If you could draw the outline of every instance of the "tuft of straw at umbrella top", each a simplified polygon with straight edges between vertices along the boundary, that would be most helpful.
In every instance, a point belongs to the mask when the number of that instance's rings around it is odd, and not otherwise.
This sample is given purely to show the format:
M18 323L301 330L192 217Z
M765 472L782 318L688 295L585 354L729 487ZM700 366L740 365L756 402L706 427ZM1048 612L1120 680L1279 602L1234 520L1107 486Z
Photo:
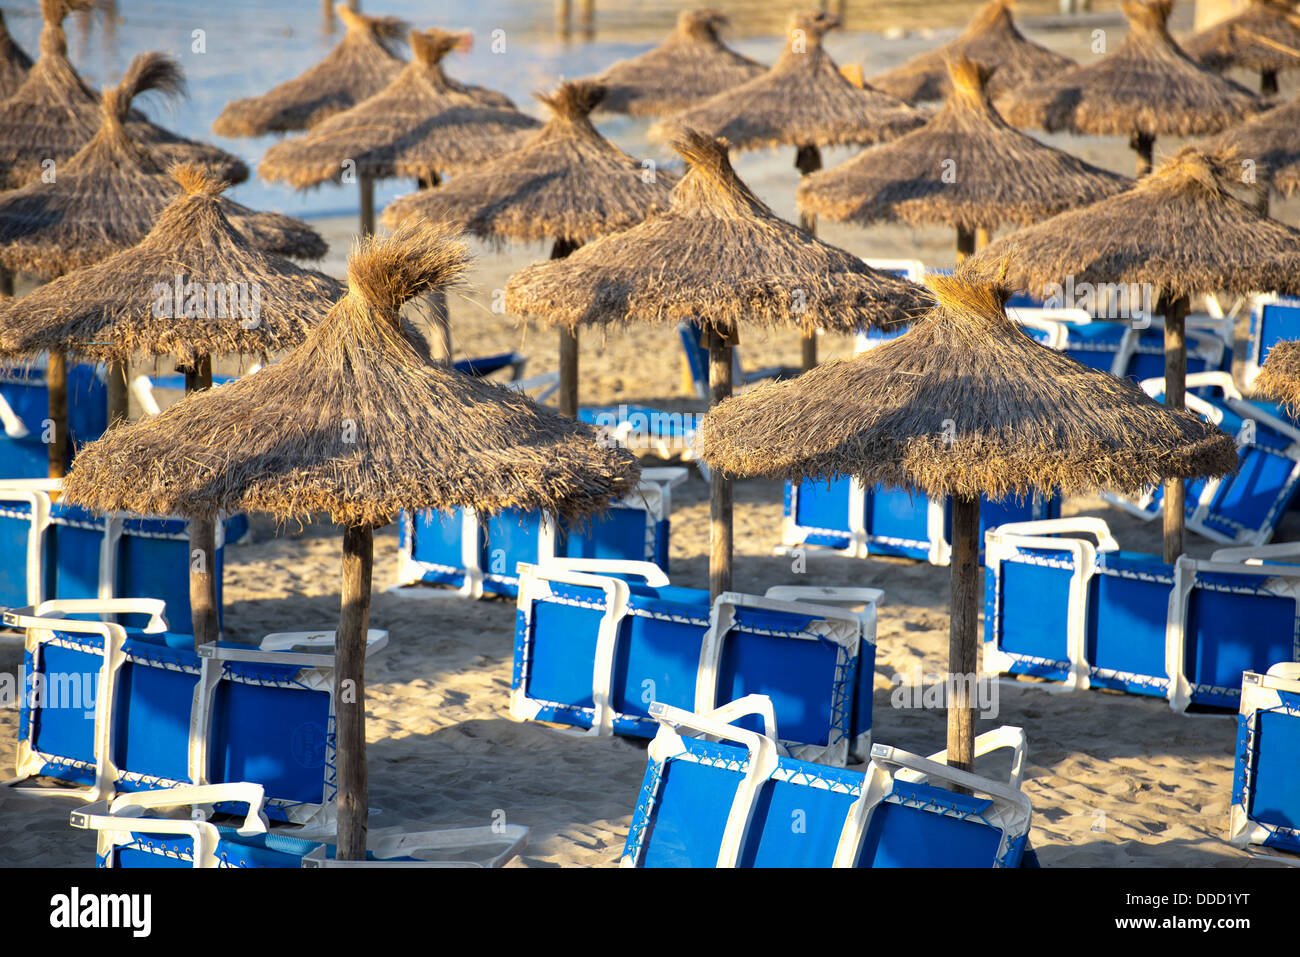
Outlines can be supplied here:
M1270 347L1263 368L1254 385L1256 396L1282 403L1293 415L1300 411L1300 341L1280 341Z

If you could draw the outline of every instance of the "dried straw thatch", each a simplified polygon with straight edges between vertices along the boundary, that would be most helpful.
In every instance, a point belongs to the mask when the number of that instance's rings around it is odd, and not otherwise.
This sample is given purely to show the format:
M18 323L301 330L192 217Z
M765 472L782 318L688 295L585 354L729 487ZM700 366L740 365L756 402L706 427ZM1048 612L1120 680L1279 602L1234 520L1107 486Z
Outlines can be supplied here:
M725 143L687 129L672 146L690 165L671 195L671 208L624 232L604 236L563 259L532 265L513 275L506 288L506 306L511 312L570 327L617 322L675 322L700 318L723 334L734 332L741 323L796 325L810 331L819 327L840 332L907 321L929 302L923 288L872 270L859 258L821 241L779 218L738 179L728 159Z
M1280 193L1289 196L1300 189L1300 96L1226 130L1205 143L1204 148L1215 155L1241 163L1254 162L1257 181L1270 184Z
M465 246L451 240L448 229L408 220L388 240L367 239L350 260L348 291L301 345L276 364L218 389L190 396L158 416L113 431L81 451L64 489L68 500L96 510L210 516L233 510L268 512L280 519L306 519L322 511L343 525L384 524L402 509L470 507L489 514L511 507L581 516L634 489L640 471L629 452L600 446L594 429L541 408L522 394L423 360L398 328L398 308L411 297L448 286L465 268Z
M465 40L463 35L435 29L409 34L414 58L383 91L326 120L302 136L276 144L266 154L258 170L266 181L284 181L300 189L343 178L345 161L352 160L356 176L377 179L401 176L434 181L441 172L453 172L480 164L520 144L523 132L539 127L538 121L518 111L506 96L479 87L463 85L446 77L440 61Z
M649 132L652 137L667 141L687 127L725 138L733 148L745 150L768 146L821 146L877 143L922 125L924 116L899 99L866 86L859 87L846 78L821 44L824 33L840 25L840 18L824 13L802 12L791 16L790 39L781 57L767 72L657 123Z
M1273 72L1300 67L1300 21L1293 0L1251 0L1244 10L1189 37L1182 45L1188 55L1209 68L1220 71L1235 68L1264 72Z
M1138 490L1165 479L1227 474L1238 466L1234 440L1189 412L1168 410L1148 397L1133 383L1090 368L1025 336L1005 315L997 290L948 277L929 278L938 304L905 335L850 360L829 362L791 381L761 386L723 403L706 417L697 435L697 450L707 464L730 475L820 479L841 475L938 496L1003 498L1041 492L1080 493L1101 489Z
M0 100L6 99L15 93L21 85L33 64L31 58L14 41L8 32L2 11L0 11Z
M1177 45L1166 28L1173 0L1121 0L1131 30L1119 49L1096 62L1078 65L1051 78L1013 90L997 101L1004 118L1015 126L1098 135L1191 136L1215 133L1259 111L1260 103L1252 93L1191 60Z
M1025 225L1124 190L1131 181L1045 145L1007 125L990 104L984 83L988 71L962 55L950 60L953 91L943 109L923 127L889 143L873 147L835 168L806 176L797 193L800 209L837 220L866 224L881 220L900 220L915 226L939 223L972 232L978 229L994 230L1004 222Z
M1160 295L1170 300L1209 291L1244 293L1267 290L1290 294L1300 292L1300 232L1268 218L1228 191L1240 168L1216 160L1199 149L1187 147L1126 192L1003 236L965 262L965 273L1005 287L1040 293L1072 276L1074 284L1147 283Z
M994 98L1013 88L1048 78L1075 65L1072 60L1025 38L1016 27L1011 15L1014 0L988 0L956 39L933 50L922 53L893 69L869 78L870 85L912 103L945 99L951 91L946 63L951 57L965 57L993 70L988 90Z
M147 237L138 245L37 288L27 296L0 305L0 351L27 356L53 349L93 360L126 361L135 355L172 356L180 366L191 366L207 355L245 354L262 356L296 345L346 291L341 282L278 257L258 252L232 225L217 200L225 185L198 166L177 166L172 172L185 193L168 205Z
M95 133L100 124L100 96L81 79L68 60L66 38L61 22L71 11L90 8L96 0L40 0L44 23L40 41L40 56L17 91L0 105L0 187L17 188L40 176L44 160L53 160L61 176L63 161L77 153ZM241 160L213 146L189 141L147 121L141 114L133 111L127 124L134 138L161 153L165 163L196 162L209 167L230 182L239 183L248 178L248 168Z
M664 114L686 108L761 75L766 68L726 47L718 37L720 28L727 24L727 17L718 10L695 10L681 12L673 32L664 43L638 56L616 63L592 79L607 89L607 95L597 108L601 111L639 116Z
M383 222L391 227L412 216L455 224L488 241L558 239L575 246L641 222L650 213L667 209L675 174L655 171L649 176L641 164L602 137L588 119L604 92L603 87L585 80L561 84L553 94L537 96L552 112L552 119L522 146L433 190L418 191L394 202L385 210Z
M100 129L77 154L60 165L53 183L37 180L20 189L0 195L0 265L48 278L95 262L143 240L163 209L181 190L162 166L162 158L134 141L130 127L122 122L133 98L146 90L172 91L180 81L176 62L156 52L136 56L119 86L104 92ZM328 248L322 238L304 223L281 214L256 213L223 197L218 201L237 229L261 250L303 258L321 258Z
M1282 341L1274 344L1270 347L1261 373L1254 383L1255 395L1283 403L1293 413L1300 411L1300 341Z
M348 109L384 89L401 71L404 61L398 52L398 45L405 42L410 27L406 22L394 17L366 16L341 3L334 7L347 28L345 36L326 58L300 75L276 86L261 96L236 100L227 105L212 126L213 132L226 136L250 136L307 129L323 119Z

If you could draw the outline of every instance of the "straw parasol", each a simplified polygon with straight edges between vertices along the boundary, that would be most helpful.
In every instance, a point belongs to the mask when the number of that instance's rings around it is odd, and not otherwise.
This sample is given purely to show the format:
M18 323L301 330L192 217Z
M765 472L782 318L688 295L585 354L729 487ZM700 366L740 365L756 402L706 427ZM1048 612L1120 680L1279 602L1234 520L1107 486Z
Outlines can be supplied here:
M1255 395L1283 403L1293 414L1300 409L1300 341L1281 341L1270 346L1263 368L1254 383Z
M506 96L483 88L465 85L447 77L441 64L445 56L466 41L466 35L433 29L409 34L414 57L385 89L355 106L324 121L300 137L283 141L269 149L258 169L263 180L286 182L301 190L331 180L339 182L355 174L362 188L362 232L373 231L373 181L393 177L411 177L431 186L443 172L456 172L490 160L519 142L523 132L540 126L537 121L518 111Z
M1300 96L1226 130L1203 144L1206 150L1227 160L1242 163L1241 178L1256 185L1260 211L1268 214L1270 190L1289 196L1300 190Z
M410 28L406 22L396 17L365 16L340 3L335 9L347 28L344 37L325 59L298 76L276 86L260 96L235 100L226 106L213 124L212 131L223 136L254 136L307 129L324 119L348 109L384 89L400 72L404 64L397 47L405 41Z
M979 497L1137 489L1158 481L1228 473L1238 467L1234 440L1186 411L1162 408L1131 382L1088 367L1029 338L1006 317L998 290L952 277L931 276L937 305L905 335L852 359L829 363L792 381L761 386L716 408L701 424L696 447L709 466L732 475L816 479L852 474L869 486L879 484L953 498L953 546L949 669L955 681L948 716L948 764L971 770L975 712L969 691L978 672L978 609Z
M951 91L946 63L951 57L965 57L994 70L989 86L990 95L995 98L1014 88L1049 78L1075 65L1072 60L1025 38L1015 25L1010 11L1015 0L988 0L956 39L935 49L922 53L893 69L869 78L871 86L912 103L945 99Z
M693 10L680 12L674 31L664 43L640 55L614 64L592 79L607 89L607 94L598 107L601 111L639 116L664 114L684 109L756 77L765 72L765 67L725 46L719 38L719 30L729 22L727 16L719 10Z
M298 344L346 289L339 281L254 248L229 221L218 198L226 185L199 166L182 165L172 171L183 192L165 208L154 227L140 244L55 280L22 298L0 305L0 352L32 356L46 351L110 363L108 425L125 421L127 364L134 355L173 358L186 375L186 393L212 387L211 355L257 355L265 362L270 354ZM197 644L217 640L218 616L211 556L215 547L213 522L197 518L190 526L191 551L208 557L203 566L191 566L191 608ZM56 432L67 433L62 423L56 423Z
M822 12L802 12L791 15L787 48L770 70L751 80L657 123L649 135L668 139L677 131L689 127L727 140L732 149L748 150L768 146L796 146L795 166L804 177L821 168L820 147L835 145L871 144L887 140L924 124L924 117L900 99L848 80L821 45L825 33L842 25L839 18ZM803 367L816 365L816 341L814 329L803 336ZM806 217L800 223L808 232L815 232L815 219Z
M72 11L91 8L96 0L40 0L44 23L40 40L40 56L17 91L0 105L0 187L17 188L48 172L50 161L61 176L63 161L77 153L95 133L100 124L100 96L78 76L67 57L67 44L61 21ZM133 136L141 143L160 152L166 162L197 162L212 168L235 184L248 178L248 168L241 160L215 147L187 140L147 121L142 115L133 111L127 124Z
M998 104L1003 115L1012 125L1095 135L1127 136L1138 155L1137 169L1140 176L1151 169L1154 140L1159 135L1194 136L1215 133L1259 111L1259 100L1247 90L1192 61L1177 45L1166 28L1173 0L1122 0L1121 5L1131 30L1118 50L1093 63L1078 65L1049 79L1010 91Z
M925 126L891 142L872 147L838 167L809 175L797 193L800 209L838 221L850 221L864 225L883 220L902 221L915 226L939 223L956 229L959 257L974 251L977 230L989 234L1004 222L1025 225L1121 191L1132 182L1043 144L1005 124L990 102L986 85L988 69L957 53L949 61L952 91L945 106Z
M1164 317L1166 404L1180 410L1184 405L1186 358L1184 323L1190 295L1211 291L1300 293L1300 232L1270 219L1229 192L1233 168L1190 146L1125 192L1003 237L965 262L967 274L1010 288L1059 296L1063 282L1083 291L1115 289L1118 283L1133 312L1134 288L1161 304ZM1176 481L1164 489L1165 559L1171 563L1182 553L1184 485Z
M640 470L626 450L602 447L593 428L542 409L524 395L425 361L398 328L401 305L418 293L453 282L465 266L465 248L443 228L408 220L386 241L367 237L350 260L348 291L300 346L276 364L229 385L185 399L160 415L111 432L84 450L66 484L67 499L97 510L125 509L209 517L234 509L268 512L283 521L325 512L344 528L341 615L336 639L339 806L338 858L359 860L365 854L368 786L365 759L364 654L369 615L374 528L392 520L399 510L472 508L488 514L512 507L581 517L634 488Z
M625 231L599 238L563 259L529 266L512 276L506 287L506 309L559 327L632 322L671 323L694 318L704 324L709 342L711 401L714 405L732 393L732 349L741 323L846 331L907 321L929 301L923 288L870 269L863 261L776 217L737 177L729 161L725 142L686 129L672 147L687 160L688 170L673 191L669 210ZM711 478L711 542L710 585L713 596L731 588L731 484L716 472Z
M674 174L648 170L601 136L588 117L606 92L603 87L588 80L562 83L553 93L536 96L553 114L549 122L522 146L434 190L420 191L397 200L387 208L382 221L391 227L412 216L454 223L489 242L554 240L552 259L563 258L583 243L641 222L649 214L667 209ZM577 330L560 328L560 408L563 415L578 416Z
M1205 66L1217 71L1239 68L1260 72L1260 94L1271 95L1278 93L1278 73L1282 70L1300 68L1300 19L1291 0L1250 0L1244 10L1189 37L1182 45L1187 54Z
M3 12L0 10L0 101L12 96L21 85L33 64L31 58L14 41L8 31Z

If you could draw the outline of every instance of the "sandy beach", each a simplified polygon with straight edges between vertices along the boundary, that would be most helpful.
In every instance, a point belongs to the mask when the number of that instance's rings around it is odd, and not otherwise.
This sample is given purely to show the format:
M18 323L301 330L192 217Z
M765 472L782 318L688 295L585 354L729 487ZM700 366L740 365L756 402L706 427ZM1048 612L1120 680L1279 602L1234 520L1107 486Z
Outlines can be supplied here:
M622 738L593 738L509 718L508 705L515 609L513 601L419 600L386 592L397 578L398 529L393 524L376 533L372 626L390 631L390 647L367 666L367 731L373 828L402 825L415 829L485 825L501 818L531 828L529 846L513 867L613 866L620 857L645 766L645 742ZM1045 867L1138 866L1150 867L1263 866L1226 842L1236 726L1233 715L1177 715L1160 699L1096 691L1062 695L1035 681L1001 682L997 722L1025 728L1029 743L1024 787L1034 807L1031 841ZM772 550L780 541L782 489L775 481L742 481L735 486L736 590L759 594L777 584L864 585L883 589L875 667L874 733L876 740L925 754L944 746L944 712L892 707L896 676L944 671L948 647L948 569L902 560L851 560L810 549L804 575ZM226 637L251 642L272 631L333 627L338 617L339 531L327 523L280 529L259 516L249 543L227 547L224 589ZM582 334L580 399L587 404L642 403L702 412L704 405L681 390L680 348L671 328L628 328ZM495 250L478 247L469 285L450 299L456 357L516 350L527 355L529 375L557 369L555 333L522 325L496 307L509 274L549 252L540 246ZM68 827L69 799L25 797L0 788L0 867L93 865L94 836ZM708 487L694 470L673 495L671 574L674 584L707 588ZM887 224L870 229L829 225L821 236L863 257L917 258L936 268L954 264L952 233ZM795 216L793 150L739 157L737 171L781 216ZM1063 514L1102 516L1125 550L1159 553L1162 531L1092 497L1067 500ZM879 36L857 33L832 40L836 57L870 49L880 70L956 33L956 27L886 45ZM797 361L798 341L794 332L744 332L739 347L748 368ZM1042 137L1097 164L1132 174L1133 154L1120 139ZM314 220L332 245L323 270L341 277L355 227L353 216ZM1087 29L1044 29L1028 22L1026 34L1076 58L1086 50ZM601 129L632 154L647 147L644 123L618 119ZM18 711L0 708L0 778L14 765ZM15 673L21 664L21 644L0 637L0 672ZM820 345L823 359L852 354L848 338L827 336ZM1273 216L1293 225L1300 219L1300 201L1274 202ZM1188 554L1205 558L1216 546L1189 532ZM1300 539L1300 515L1290 514L1277 540ZM833 149L824 156L828 168L853 154ZM1157 158L1180 145L1160 140ZM1174 24L1185 33L1190 9ZM1003 772L996 760L980 770ZM1240 356L1246 329L1237 329Z

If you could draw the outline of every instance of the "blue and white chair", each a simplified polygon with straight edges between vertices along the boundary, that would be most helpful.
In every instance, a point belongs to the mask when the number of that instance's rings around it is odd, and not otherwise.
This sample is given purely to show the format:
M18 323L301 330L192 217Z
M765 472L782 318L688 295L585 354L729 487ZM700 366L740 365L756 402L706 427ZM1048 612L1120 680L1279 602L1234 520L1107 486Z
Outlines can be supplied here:
M1252 302L1250 327L1244 373L1245 384L1250 387L1261 372L1271 347L1279 341L1300 339L1300 299L1283 297L1272 294L1256 296Z
M482 521L473 511L402 513L398 583L389 593L418 597L456 596L475 598L493 595L514 597L518 591L518 564L546 562L553 558L571 558L651 562L668 570L672 503L671 489L686 479L685 468L643 469L639 488L612 506L603 516L576 523L558 522L546 515L508 510ZM411 586L436 585L453 592Z
M1204 372L1187 375L1187 388L1200 390L1202 395L1187 394L1185 407L1237 438L1240 465L1236 472L1220 478L1188 480L1185 505L1187 527L1218 543L1261 546L1269 541L1300 489L1300 428L1273 404L1243 398L1228 373ZM1163 513L1163 489L1157 486L1134 497L1104 491L1104 499L1139 517L1151 520ZM1163 401L1164 378L1145 379L1140 385L1152 397Z
M70 814L72 827L96 832L95 862L98 868L229 868L378 867L499 868L519 854L526 845L529 830L519 824L414 832L391 828L370 831L367 836L367 852L365 861L337 861L334 846L287 831L270 829L263 809L264 789L258 784L242 782L218 785L184 786L157 791L123 795L79 808ZM240 819L227 824L213 823L214 814L245 807Z
M1166 698L1178 712L1192 705L1236 708L1242 674L1278 660L1300 659L1300 609L1300 546L1271 546L1261 549L1222 549L1206 561L1183 556L1172 566L1151 555L1120 551L1104 520L1080 517L1046 522L1012 524L988 531L986 538L985 671L1029 675L1061 683L1063 690L1103 688Z
M44 358L29 364L0 363L0 480L45 478L49 473L48 445L49 399L45 362ZM69 456L75 455L76 447L100 437L107 425L107 388L103 366L70 363L67 374L68 436Z
M763 597L727 592L710 604L708 591L671 586L659 568L647 563L561 561L521 568L510 713L518 720L540 720L586 729L593 735L620 734L650 739L657 728L648 708L655 701L708 712L724 702L758 693L769 697L786 736L782 744L803 759L843 764L851 753L865 754L870 744L876 609L882 593L874 589L778 588Z
M1300 866L1300 746L1300 663L1290 662L1270 666L1266 674L1247 672L1243 677L1236 744L1229 840L1235 845L1250 849L1259 856Z
M792 759L780 743L771 706L761 695L752 695L702 715L655 702L651 712L661 725L648 750L648 765L620 865L628 867L1021 867L1027 843L1032 807L1020 788L1025 740L1019 729L1003 728L977 738L977 755L1008 746L1014 751L1009 779L1001 782L946 766L943 751L927 759L886 745L874 744L865 772ZM754 718L761 721L756 731L735 722Z
M219 784L251 780L267 789L267 814L279 821L328 827L335 815L333 631L270 634L256 647L222 643L195 651L192 636L170 631L159 600L118 599L106 601L54 601L2 613L6 626L25 630L23 698L20 704L18 754L12 788L31 795L82 796L96 801L117 793L167 788L183 784ZM387 632L370 630L367 655L386 647ZM19 786L36 777L73 787ZM143 628L122 624L118 618L145 618Z
M786 481L781 552L806 546L826 547L852 559L879 555L910 558L946 567L951 561L951 501L936 502L922 494L880 487L866 488L857 478L840 476L828 481L805 480L798 484ZM981 529L1016 521L1049 519L1059 515L1059 499L1045 499L1037 495L1022 501L1011 498L1005 502L981 501Z

